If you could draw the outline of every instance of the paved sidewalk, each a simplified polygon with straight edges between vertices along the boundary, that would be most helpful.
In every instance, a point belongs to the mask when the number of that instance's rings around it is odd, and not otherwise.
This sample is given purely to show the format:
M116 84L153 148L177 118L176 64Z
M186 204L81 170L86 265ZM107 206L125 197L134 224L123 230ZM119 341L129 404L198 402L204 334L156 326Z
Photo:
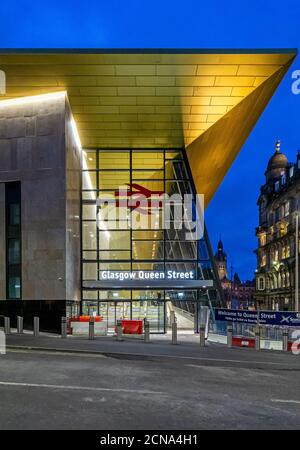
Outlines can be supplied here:
M140 355L146 357L166 357L203 359L220 359L236 361L255 361L256 363L279 364L288 365L300 369L300 357L287 353L275 351L256 351L252 349L240 348L236 348L228 349L225 345L208 342L204 348L199 346L199 336L191 334L178 335L178 345L171 345L171 334L163 335L151 335L151 343L145 343L141 338L127 337L121 342L116 341L116 337L98 337L93 340L89 340L85 337L74 337L70 336L66 339L62 339L60 336L41 333L39 337L35 337L31 334L27 333L20 335L14 333L7 336L7 343L8 349L16 348L49 351L92 353L107 355L113 354L120 355Z

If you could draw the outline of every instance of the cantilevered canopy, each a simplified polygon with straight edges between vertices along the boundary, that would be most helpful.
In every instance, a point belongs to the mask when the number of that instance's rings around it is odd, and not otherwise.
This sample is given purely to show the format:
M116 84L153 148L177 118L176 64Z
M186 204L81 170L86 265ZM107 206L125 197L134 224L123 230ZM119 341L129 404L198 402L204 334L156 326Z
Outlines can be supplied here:
M84 50L0 51L0 69L6 72L7 92L5 98L17 97L66 90L68 94L83 146L109 148L157 148L161 147L172 148L186 147L198 191L206 195L206 204L210 200L225 174L296 55L296 50L261 50L257 51L235 50Z

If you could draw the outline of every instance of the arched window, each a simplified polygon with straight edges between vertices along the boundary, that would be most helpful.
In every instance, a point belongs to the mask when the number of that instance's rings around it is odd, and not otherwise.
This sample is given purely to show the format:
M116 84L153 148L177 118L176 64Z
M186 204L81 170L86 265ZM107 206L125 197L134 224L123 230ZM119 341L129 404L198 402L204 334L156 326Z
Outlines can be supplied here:
M259 277L258 282L258 290L264 290L265 288L265 284L264 279L263 277Z

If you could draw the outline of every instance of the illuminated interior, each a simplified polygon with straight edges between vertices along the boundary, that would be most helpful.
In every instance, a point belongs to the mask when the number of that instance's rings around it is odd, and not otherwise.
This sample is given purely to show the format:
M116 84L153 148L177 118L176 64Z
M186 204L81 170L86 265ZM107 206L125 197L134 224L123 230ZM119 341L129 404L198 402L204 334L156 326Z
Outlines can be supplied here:
M196 279L213 279L214 275L204 237L200 242L185 240L185 230L174 230L173 223L170 229L163 229L163 211L160 206L152 211L153 216L148 215L148 203L146 214L143 214L144 210L126 208L125 215L130 226L122 218L117 221L117 229L110 229L105 206L103 214L97 213L101 218L101 229L97 230L96 213L96 198L115 200L115 194L121 184L130 192L129 185L156 192L185 195L194 191L189 175L184 152L179 150L164 149L156 150L139 149L127 150L92 150L84 149L85 161L82 174L82 209L83 287L87 281L100 280L103 272L132 272L145 271L166 272L170 270L193 273ZM184 298L180 297L178 289L142 290L87 289L83 290L83 306L86 313L95 312L105 315L109 323L119 311L122 317L142 319L147 316L154 331L164 331L165 307L165 300L180 301L197 300L203 293L198 290L188 291L182 294ZM140 229L139 222L134 226L131 219L134 214L146 217L148 229ZM126 306L120 302L127 300Z

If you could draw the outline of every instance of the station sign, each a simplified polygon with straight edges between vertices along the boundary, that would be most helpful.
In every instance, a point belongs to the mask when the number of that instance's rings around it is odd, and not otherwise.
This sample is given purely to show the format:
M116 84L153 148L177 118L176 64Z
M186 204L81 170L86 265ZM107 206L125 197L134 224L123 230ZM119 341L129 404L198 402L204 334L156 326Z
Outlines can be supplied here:
M241 310L237 310L222 308L215 308L215 320L218 321L233 322L238 323L255 324L259 323L263 325L275 325L279 326L300 327L300 312L280 311L259 311Z
M142 270L138 271L116 271L100 270L100 280L116 280L120 281L131 280L189 280L195 280L195 275L194 271L188 271L182 272L171 270L167 270L166 272L160 271L146 271Z

